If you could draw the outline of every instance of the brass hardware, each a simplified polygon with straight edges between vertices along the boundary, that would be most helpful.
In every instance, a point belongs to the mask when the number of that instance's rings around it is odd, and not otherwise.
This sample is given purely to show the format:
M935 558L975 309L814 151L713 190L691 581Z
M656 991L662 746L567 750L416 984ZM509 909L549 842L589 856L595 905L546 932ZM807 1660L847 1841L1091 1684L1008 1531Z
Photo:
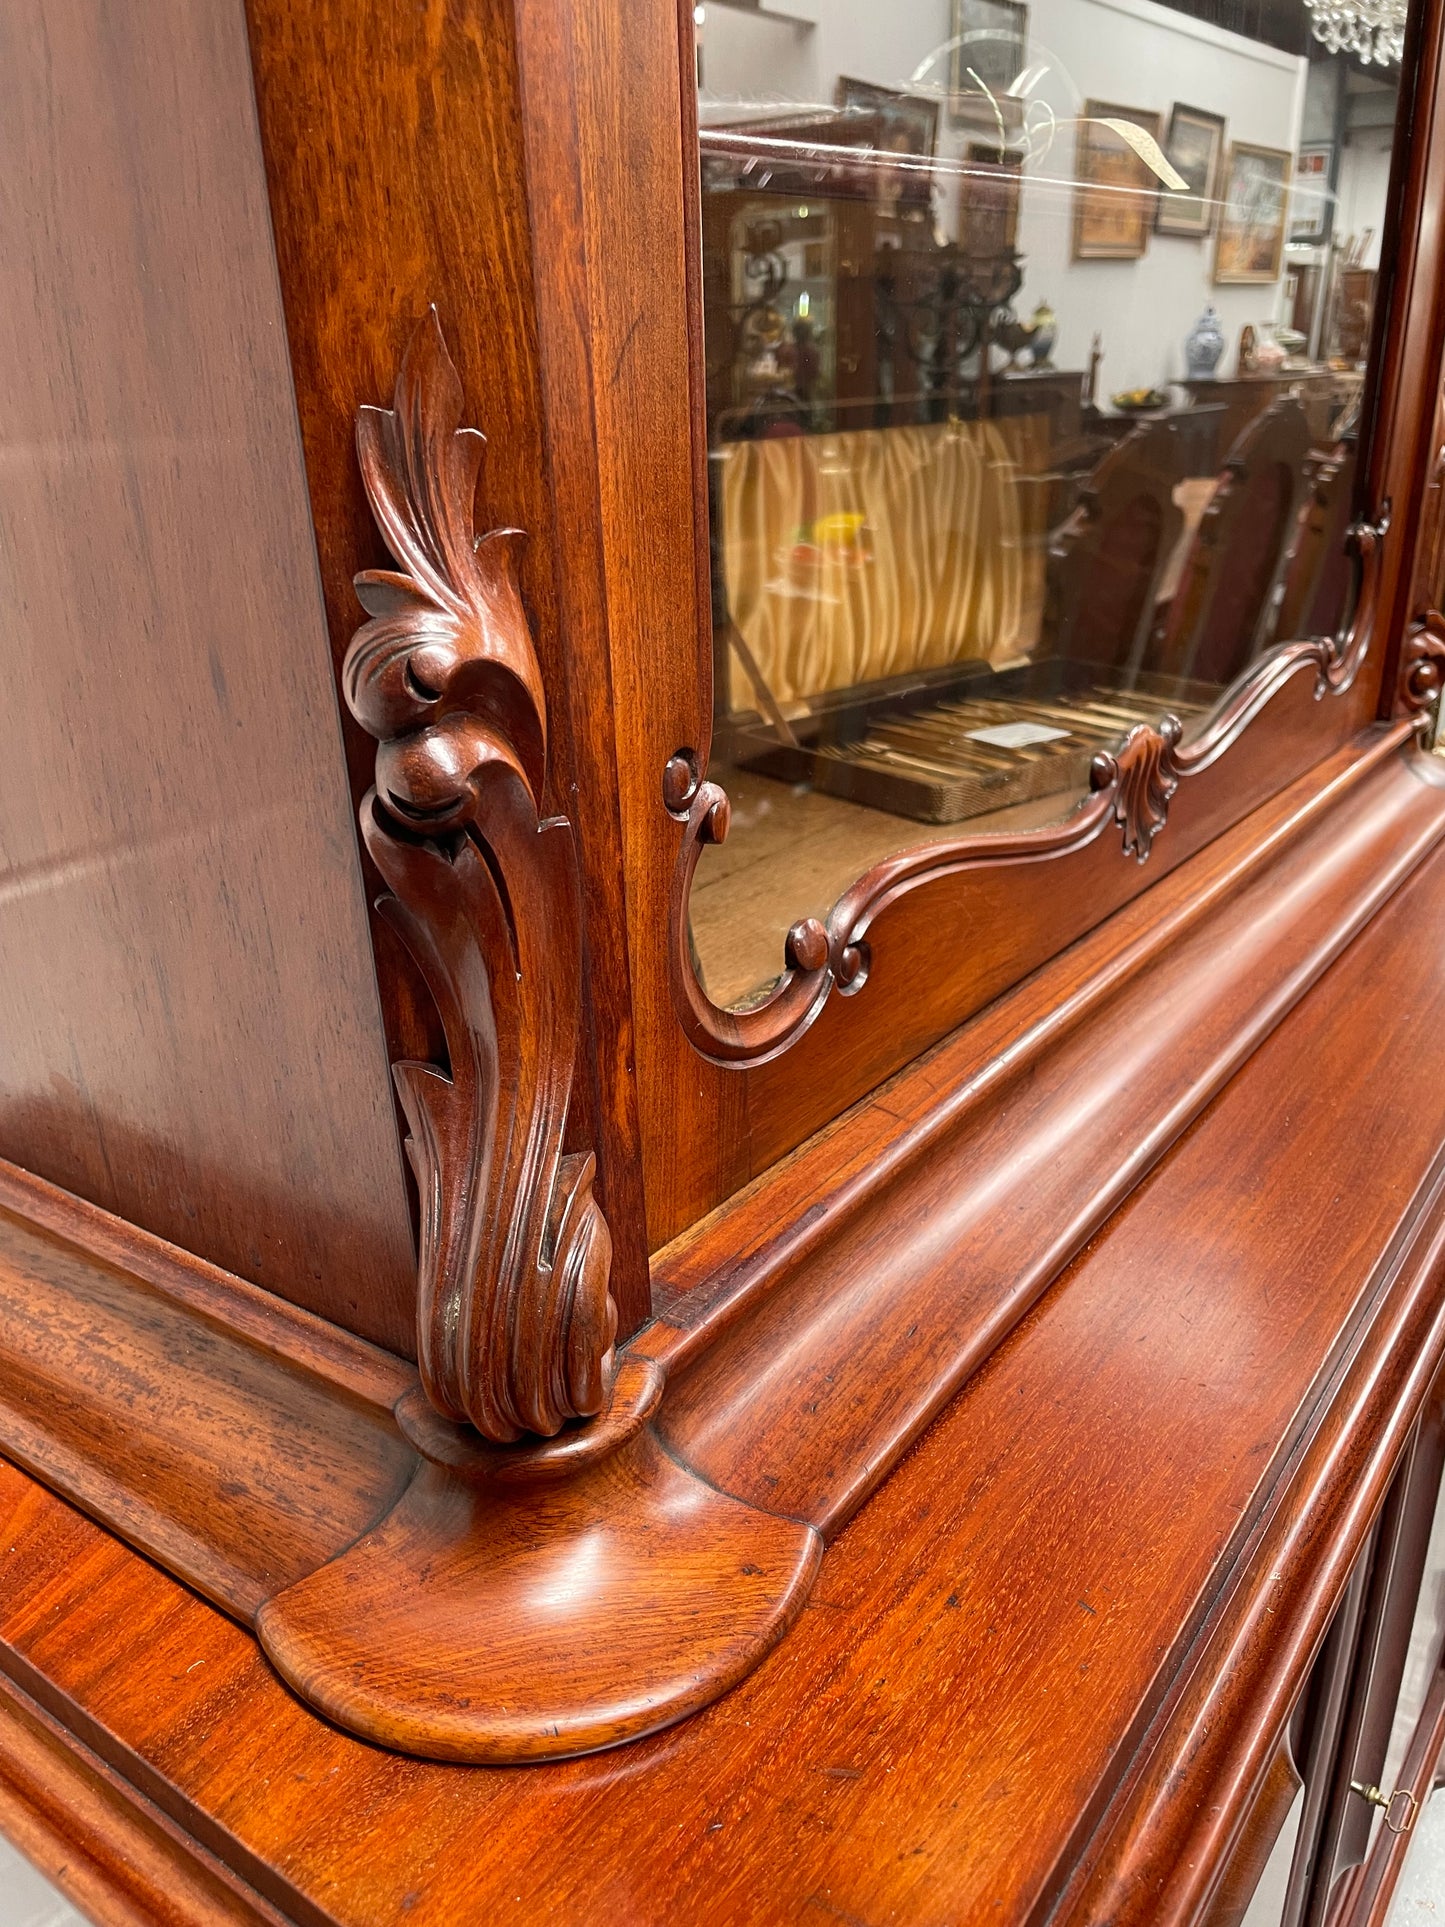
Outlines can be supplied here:
M1385 1825L1390 1832L1398 1835L1410 1831L1418 1812L1418 1803L1412 1792L1405 1788L1398 1788L1387 1796L1377 1786L1351 1781L1350 1789L1369 1803L1385 1810ZM1404 1802L1403 1817L1397 1822L1394 1816L1396 1802Z

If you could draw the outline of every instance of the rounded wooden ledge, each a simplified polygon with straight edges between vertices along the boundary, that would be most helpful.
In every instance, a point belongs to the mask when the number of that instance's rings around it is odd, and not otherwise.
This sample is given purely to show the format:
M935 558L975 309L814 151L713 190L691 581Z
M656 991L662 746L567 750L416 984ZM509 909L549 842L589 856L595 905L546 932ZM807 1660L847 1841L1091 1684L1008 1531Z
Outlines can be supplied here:
M612 1458L571 1482L521 1491L472 1485L442 1466L425 1462L393 1512L345 1553L267 1602L256 1619L259 1638L279 1672L307 1701L346 1729L388 1747L435 1760L496 1764L551 1760L595 1751L666 1727L716 1698L755 1666L788 1628L807 1597L822 1545L811 1527L763 1513L714 1489L669 1457L648 1429Z

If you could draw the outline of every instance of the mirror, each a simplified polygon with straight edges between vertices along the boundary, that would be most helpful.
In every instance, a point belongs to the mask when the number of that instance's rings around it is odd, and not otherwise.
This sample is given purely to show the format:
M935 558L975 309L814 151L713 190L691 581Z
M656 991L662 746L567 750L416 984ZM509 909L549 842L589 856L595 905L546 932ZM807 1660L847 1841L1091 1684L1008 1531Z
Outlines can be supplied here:
M1172 711L1195 733L1254 659L1276 642L1334 632L1346 615L1354 574L1346 542L1399 82L1399 18L1366 31L1343 1L1161 4L1149 0L710 0L696 10L715 693L710 774L732 798L728 841L704 852L691 897L693 958L713 1003L744 1010L777 980L790 924L826 912L862 871L914 844L1056 823L1087 793L1093 756Z

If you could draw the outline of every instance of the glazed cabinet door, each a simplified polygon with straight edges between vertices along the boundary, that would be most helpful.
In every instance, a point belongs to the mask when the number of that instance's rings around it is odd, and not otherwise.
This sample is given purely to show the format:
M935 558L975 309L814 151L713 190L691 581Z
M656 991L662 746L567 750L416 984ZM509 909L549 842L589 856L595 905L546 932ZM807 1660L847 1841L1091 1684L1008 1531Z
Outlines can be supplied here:
M1383 1927L1445 1743L1445 1624L1440 1593L1445 1569L1445 1515L1441 1484L1445 1461L1445 1415L1437 1388L1416 1425L1383 1507L1342 1595L1308 1681L1280 1743L1279 1763L1266 1778L1208 1918L1208 1927Z

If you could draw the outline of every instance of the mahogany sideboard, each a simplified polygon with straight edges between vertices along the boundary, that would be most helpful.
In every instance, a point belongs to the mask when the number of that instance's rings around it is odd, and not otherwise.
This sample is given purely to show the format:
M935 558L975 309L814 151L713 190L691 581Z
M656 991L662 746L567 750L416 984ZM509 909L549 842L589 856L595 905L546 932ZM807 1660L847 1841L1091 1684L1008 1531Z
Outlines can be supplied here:
M1012 380L1045 326L1016 312L1043 229L999 228L999 177L1011 169L1091 267L1092 191L1046 167L1022 93L868 89L708 135L707 33L677 1L12 0L0 19L0 332L10 396L0 481L0 1828L98 1923L861 1922L1356 1927L1385 1921L1445 1747L1445 759L1434 748L1445 663L1445 5L1418 0L1399 57L1394 166L1360 420L1318 434L1288 397L1202 437L1215 473L1170 472L1175 429L1090 440L1062 379ZM829 249L856 238L847 298L915 385L827 412ZM921 590L911 658L868 599L890 566L916 587L949 535L944 482L974 517L936 596L967 645L936 661ZM1146 191L1156 257L1209 264L1163 152ZM716 996L718 956L751 957L752 917L773 960L748 994ZM1243 666L1216 687L1154 660L1200 661L1196 618ZM921 103L961 135L922 156L885 131ZM869 493L902 462L933 478L890 525ZM1072 658L1039 612L1073 596L1094 640ZM773 764L727 759L747 691ZM700 150L726 156L728 205L705 222ZM856 511L785 497L847 471ZM755 530L776 604L743 606ZM837 669L848 600L865 610L851 680ZM986 95L1009 168L968 132Z

